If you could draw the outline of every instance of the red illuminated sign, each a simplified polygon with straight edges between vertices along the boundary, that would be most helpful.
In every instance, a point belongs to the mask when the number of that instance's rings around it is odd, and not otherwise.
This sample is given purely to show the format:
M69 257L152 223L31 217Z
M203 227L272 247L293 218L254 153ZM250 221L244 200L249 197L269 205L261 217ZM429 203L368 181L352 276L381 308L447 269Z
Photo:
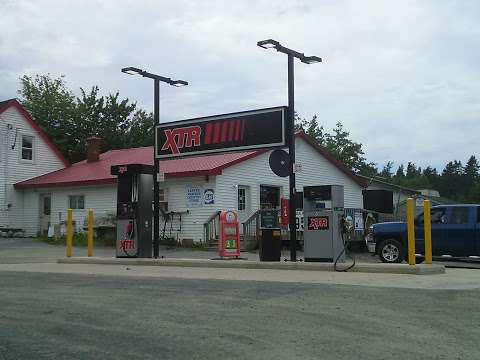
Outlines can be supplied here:
M222 152L264 148L285 147L286 143L286 107L273 108L256 110L181 121L161 124L156 127L156 141L155 148L156 158L166 158Z
M308 230L326 230L329 228L329 224L328 217L324 216L318 216L314 217L308 217Z

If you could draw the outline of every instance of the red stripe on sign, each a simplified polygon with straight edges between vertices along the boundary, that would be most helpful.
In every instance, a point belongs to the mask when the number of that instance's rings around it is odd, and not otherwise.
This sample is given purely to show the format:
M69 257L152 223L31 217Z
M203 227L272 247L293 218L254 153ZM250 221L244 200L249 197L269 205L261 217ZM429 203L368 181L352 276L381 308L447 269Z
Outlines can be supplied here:
M229 120L229 126L228 141L231 142L232 142L234 134L235 126L235 121L231 120L230 122Z
M244 139L245 133L246 121L244 120L242 120L241 138L242 142Z
M207 123L205 129L205 133L204 144L208 145L209 144L211 143L212 131L212 123Z
M229 123L228 121L224 121L222 124L221 143L222 142L226 142L227 138L228 124Z
M214 127L214 132L213 143L215 144L219 142L220 138L221 123L219 122L215 122Z
M239 120L235 120L235 141L239 141L240 137L240 135L241 121Z

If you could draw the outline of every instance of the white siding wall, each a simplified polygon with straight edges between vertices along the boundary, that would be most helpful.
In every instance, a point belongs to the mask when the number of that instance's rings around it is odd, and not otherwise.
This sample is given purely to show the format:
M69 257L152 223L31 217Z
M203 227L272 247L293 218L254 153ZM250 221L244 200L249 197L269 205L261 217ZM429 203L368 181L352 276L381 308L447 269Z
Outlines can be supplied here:
M203 240L203 225L212 214L221 209L219 204L220 198L215 185L215 176L211 176L207 179L204 175L200 177L190 177L170 179L160 184L160 188L168 188L168 199L169 211L183 212L189 210L189 214L182 214L182 232L180 233L174 231L172 235L180 240L185 239L192 239L195 241L199 241ZM215 192L215 203L205 205L202 199L201 205L197 207L188 207L186 197L186 188L190 186L197 186L201 188L202 192L206 189L213 189ZM178 227L178 223L174 222L174 228ZM163 227L163 223L160 223L160 231ZM168 230L166 235L170 235Z
M94 210L94 216L99 217L109 214L116 214L116 185L100 185L98 186L66 187L31 189L27 189L23 190L25 203L29 205L25 207L25 218L30 220L25 222L25 228L28 235L34 236L39 229L39 198L41 194L51 194L51 224L58 224L62 221L65 221L67 216L67 210L69 206L69 195L85 195L85 209L73 209L73 218L76 222L76 230L79 231L83 227L85 218L87 217L87 213L90 208ZM29 204L36 204L34 207Z
M284 197L289 197L289 189L288 178L281 178L277 176L270 170L269 163L269 158L270 152L266 153L243 162L238 165L230 167L224 170L222 174L217 177L217 195L220 200L219 205L225 209L237 208L236 186L241 185L249 186L252 206L250 210L250 214L259 209L260 203L260 185L269 185L282 187L282 193ZM302 163L302 171L296 174L296 179L297 191L303 191L303 186L320 185L343 185L344 189L345 207L363 208L362 188L322 156L304 140L296 138L296 155L297 163Z
M297 162L302 164L303 170L296 174L297 191L303 191L303 186L320 185L344 185L344 206L348 208L363 208L363 204L362 187L321 155L305 141L297 138L296 145L296 156Z
M32 207L36 209L36 214L35 218L38 218L38 199L28 198L28 202L26 202L23 193L13 188L14 183L41 175L64 167L63 163L40 137L19 111L12 107L0 114L0 226L20 227L21 228L30 227L32 219L26 215L32 213ZM21 159L21 143L22 135L28 135L34 137L33 148L33 161L26 161ZM9 208L7 204L12 204Z
M260 199L260 185L281 186L283 196L288 197L288 178L281 178L275 175L270 169L268 160L270 152L263 154L223 170L223 174L216 176L210 176L207 180L206 176L169 179L159 185L168 190L168 199L169 211L184 211L189 210L189 214L182 215L182 234L171 233L179 239L191 239L198 241L203 240L203 223L216 211L224 209L237 209L237 185L244 185L249 187L249 194L251 203L250 214L259 209ZM38 200L40 193L52 193L52 223L57 224L60 218L65 220L68 203L68 195L85 194L85 210L74 210L74 217L79 225L82 226L88 208L93 208L97 216L104 213L116 211L116 185L102 186L74 187L50 189L25 190L25 198L29 204L26 208L28 218L36 220L31 222L31 231L38 231ZM345 207L361 208L363 205L361 187L323 157L314 149L301 139L297 139L297 162L302 163L303 171L297 174L297 190L302 191L304 185L324 185L335 184L344 186L345 196ZM207 205L203 203L197 207L188 207L186 197L186 190L187 186L199 186L203 190L208 188L215 190L215 203ZM36 201L36 208L29 206ZM162 222L160 228L164 228Z

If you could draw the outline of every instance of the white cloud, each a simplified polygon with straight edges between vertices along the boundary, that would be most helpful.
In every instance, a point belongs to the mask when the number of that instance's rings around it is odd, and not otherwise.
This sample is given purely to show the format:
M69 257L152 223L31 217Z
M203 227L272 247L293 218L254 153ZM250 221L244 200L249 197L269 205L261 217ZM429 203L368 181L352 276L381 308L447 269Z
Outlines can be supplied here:
M430 164L439 167L452 159L465 159L472 154L479 155L477 148L480 78L479 22L480 6L476 1L451 2L447 1L278 1L270 0L248 1L83 1L79 2L18 0L4 2L0 19L0 98L15 97L20 75L38 73L65 74L70 87L76 89L98 84L104 92L117 91L148 109L152 108L152 84L144 79L129 77L119 72L122 66L135 65L166 76L188 80L191 86L180 89L161 87L161 114L163 121L261 107L287 104L286 57L257 47L256 41L270 37L280 40L284 45L324 58L324 63L309 66L299 63L296 67L296 110L307 118L317 113L321 122L329 129L340 120L356 140L364 144L368 159L382 164L392 159L396 164L412 160L423 166Z

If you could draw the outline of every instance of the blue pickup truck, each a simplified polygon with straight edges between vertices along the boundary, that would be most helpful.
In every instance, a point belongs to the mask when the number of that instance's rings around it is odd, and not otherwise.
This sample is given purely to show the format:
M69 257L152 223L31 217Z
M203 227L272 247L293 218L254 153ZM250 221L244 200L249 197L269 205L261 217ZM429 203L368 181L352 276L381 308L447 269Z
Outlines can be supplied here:
M439 205L431 208L431 220L432 248L433 256L449 255L455 257L480 256L480 205L473 205L463 204L461 205ZM369 251L378 255L383 262L390 263L398 263L407 259L407 224L403 222L387 222L374 224L369 228L366 238L367 247ZM415 252L420 260L424 254L424 215L422 213L415 217Z

